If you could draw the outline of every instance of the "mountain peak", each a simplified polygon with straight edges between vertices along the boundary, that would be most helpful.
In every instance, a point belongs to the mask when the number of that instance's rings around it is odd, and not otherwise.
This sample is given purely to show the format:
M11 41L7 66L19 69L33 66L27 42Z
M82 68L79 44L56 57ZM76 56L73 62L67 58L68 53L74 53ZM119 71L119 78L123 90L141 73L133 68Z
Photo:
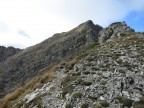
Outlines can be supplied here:
M103 28L101 26L97 25L94 24L92 20L89 20L81 24L73 30L77 31L75 32L81 32L86 31L92 29L90 30L99 31Z
M95 25L92 20L89 20L79 25L80 28L80 26L87 27L94 27Z
M89 20L85 22L82 24L90 25L94 25L93 21L91 20Z
M126 22L124 21L120 22L115 22L109 25L109 28L111 26L120 25L127 26Z
M55 34L55 35L48 39L47 39L41 43L38 44L29 48L25 49L16 55L9 59L5 61L4 60L4 64L0 64L0 70L2 70L6 73L5 76L1 76L4 78L0 82L7 82L2 84L6 87L2 90L2 88L0 92L0 97L4 96L6 93L11 92L9 88L10 88L14 87L12 86L19 87L20 83L24 84L24 83L28 82L31 78L36 76L36 75L41 73L41 70L45 68L45 67L50 68L50 66L63 60L69 57L74 54L85 50L89 48L90 46L98 41L98 34L99 32L102 28L93 24L94 23L90 20L84 23L83 23L77 27L68 32L64 33ZM21 82L17 84L15 84L16 81L20 81L18 80L21 79ZM15 80L10 80L13 78ZM4 85L9 85L7 86Z

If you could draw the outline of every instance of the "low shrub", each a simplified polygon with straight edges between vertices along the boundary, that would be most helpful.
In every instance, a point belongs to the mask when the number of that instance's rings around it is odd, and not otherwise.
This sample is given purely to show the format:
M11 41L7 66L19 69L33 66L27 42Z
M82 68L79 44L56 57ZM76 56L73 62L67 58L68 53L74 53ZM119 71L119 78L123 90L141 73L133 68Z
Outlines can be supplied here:
M92 85L92 82L84 81L80 84L83 85L88 86Z
M101 106L105 107L109 107L109 103L107 101L103 101L99 103L101 104Z
M82 93L80 92L77 92L73 93L72 97L75 98L81 98L82 97Z
M65 108L71 108L73 107L69 104L67 104L66 103Z
M141 101L136 102L133 104L133 108L144 108L144 100L139 100Z
M80 108L88 108L89 106L89 104L87 103L83 103Z
M117 99L118 99L120 103L122 103L124 107L131 107L133 103L133 100L126 98L127 97L118 96Z

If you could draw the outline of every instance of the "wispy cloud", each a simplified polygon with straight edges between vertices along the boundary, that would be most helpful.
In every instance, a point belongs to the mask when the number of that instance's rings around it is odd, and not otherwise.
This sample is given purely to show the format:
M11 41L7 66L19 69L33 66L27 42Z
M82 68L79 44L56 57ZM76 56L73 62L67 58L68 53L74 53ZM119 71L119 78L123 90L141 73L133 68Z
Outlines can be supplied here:
M18 30L18 34L22 36L27 37L29 40L30 38L30 37L26 32L22 30Z
M7 33L9 30L9 28L7 24L1 21L0 24L0 34L3 33Z

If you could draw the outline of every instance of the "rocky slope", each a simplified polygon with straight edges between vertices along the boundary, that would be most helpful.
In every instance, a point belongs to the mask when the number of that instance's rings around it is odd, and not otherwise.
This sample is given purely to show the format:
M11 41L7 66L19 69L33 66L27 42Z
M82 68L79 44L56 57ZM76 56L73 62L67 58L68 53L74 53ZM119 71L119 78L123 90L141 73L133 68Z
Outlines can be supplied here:
M92 20L87 22L83 23L69 32L67 32L56 34L52 37L34 46L27 48L23 50L11 57L0 63L0 72L5 73L0 76L0 96L2 97L6 94L17 89L17 88L31 80L33 77L42 75L45 72L49 73L48 69L55 64L57 64L62 61L65 61L55 73L54 79L50 82L46 83L42 88L36 89L33 93L32 91L26 92L21 88L18 93L16 91L14 96L10 95L6 96L2 102L7 106L8 106L6 102L8 100L12 101L10 107L20 107L25 108L30 107L38 108L36 107L57 108L61 107L68 108L77 107L86 108L95 108L103 106L104 107L108 106L111 108L118 108L123 105L126 106L132 106L132 103L137 102L143 97L143 83L142 79L143 71L143 33L138 33L134 32L134 30L127 26L125 22L118 22L114 23L103 29L101 26L93 24ZM74 55L78 55L82 57L77 63L75 61L72 65L68 66L69 63L65 62L67 58L74 56ZM21 91L28 95L23 98L24 95L17 99L16 99ZM128 105L123 102L128 101ZM31 95L27 93L32 92ZM84 51L86 53L83 56Z
M105 42L109 39L112 39L118 37L123 33L127 31L128 32L134 32L134 29L133 29L128 26L127 25L125 22L116 22L109 25L109 26L105 28L100 31L99 36L98 42L101 44Z
M2 87L0 91L0 97L2 97L6 94L16 89L30 80L38 74L42 74L43 70L47 67L47 68L53 65L54 64L59 62L69 57L75 53L78 52L86 50L87 48L98 41L98 34L102 27L98 25L94 25L92 21L88 21L68 32L56 34L50 38L36 45L25 49L19 53L8 59L3 62L5 63L0 63L0 71L4 73L0 78L0 86Z
M106 108L104 107L111 108L144 108L144 78L143 80L144 74L144 33L125 32L120 34L119 38L111 40L102 45L96 45L92 48L86 52L88 54L74 64L72 68L65 67L67 63L63 63L56 72L55 78L50 82L46 83L42 88L37 89L33 92L27 95L18 102L15 106L19 106L21 108L26 108L24 107L33 108Z

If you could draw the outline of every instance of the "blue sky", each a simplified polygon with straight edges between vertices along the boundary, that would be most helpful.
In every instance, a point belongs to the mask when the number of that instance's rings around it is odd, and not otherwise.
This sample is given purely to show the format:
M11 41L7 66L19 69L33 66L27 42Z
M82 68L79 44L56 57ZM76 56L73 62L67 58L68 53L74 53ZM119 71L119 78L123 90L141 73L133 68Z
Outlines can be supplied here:
M127 25L128 25L133 28L136 30L134 31L140 32L144 32L144 11L142 12L133 12L135 11L132 12L126 17L123 19L126 21Z
M104 27L105 27L112 23L113 22L122 21L126 21L126 23L137 31L144 31L144 0L0 0L0 45L9 46L13 46L19 48L25 48L36 44L51 36L56 33L64 32L68 31L82 23L88 20L92 20L95 24L98 24Z

